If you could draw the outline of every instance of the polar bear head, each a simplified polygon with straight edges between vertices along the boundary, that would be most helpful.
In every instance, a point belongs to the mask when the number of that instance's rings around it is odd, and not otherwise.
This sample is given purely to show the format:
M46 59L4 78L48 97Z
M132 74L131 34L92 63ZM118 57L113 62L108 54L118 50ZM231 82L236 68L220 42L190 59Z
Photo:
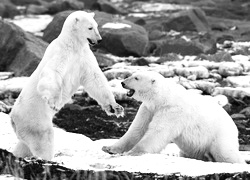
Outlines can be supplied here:
M94 19L94 13L90 13L83 11L75 11L69 15L65 21L62 29L61 34L68 35L73 39L85 43L89 43L90 45L94 45L100 43L102 39L99 33L98 29L98 25Z
M154 98L156 94L157 96L158 94L159 88L157 87L162 84L162 80L166 79L161 75L158 73L151 71L143 71L141 72L137 72L133 74L129 78L125 79L122 83L122 85L124 88L129 90L127 94L127 96L132 97L137 100L142 102L150 100Z

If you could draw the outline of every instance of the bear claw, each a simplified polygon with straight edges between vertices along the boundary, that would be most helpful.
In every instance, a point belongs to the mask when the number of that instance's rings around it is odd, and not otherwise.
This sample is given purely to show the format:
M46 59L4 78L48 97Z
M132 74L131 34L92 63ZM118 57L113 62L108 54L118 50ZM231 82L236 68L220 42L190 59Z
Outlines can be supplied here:
M116 154L118 153L111 150L112 148L108 146L103 146L102 148L102 152L103 151L109 154Z

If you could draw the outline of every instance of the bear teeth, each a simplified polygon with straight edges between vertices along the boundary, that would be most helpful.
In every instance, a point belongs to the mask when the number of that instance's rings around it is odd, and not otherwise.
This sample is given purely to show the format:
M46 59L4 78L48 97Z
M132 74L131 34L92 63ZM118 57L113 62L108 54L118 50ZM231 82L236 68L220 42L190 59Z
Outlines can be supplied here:
M132 97L135 92L135 90L134 89L131 89L127 92L127 96Z

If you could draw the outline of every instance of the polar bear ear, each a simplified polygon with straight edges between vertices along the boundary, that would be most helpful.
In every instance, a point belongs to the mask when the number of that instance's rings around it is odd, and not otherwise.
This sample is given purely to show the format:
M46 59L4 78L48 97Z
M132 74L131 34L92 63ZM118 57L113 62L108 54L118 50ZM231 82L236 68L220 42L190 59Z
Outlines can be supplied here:
M76 24L77 22L78 24L79 20L76 16L75 21Z
M151 83L154 84L156 80L154 78L153 80L152 78Z
M89 13L94 19L95 14L96 13L93 12Z

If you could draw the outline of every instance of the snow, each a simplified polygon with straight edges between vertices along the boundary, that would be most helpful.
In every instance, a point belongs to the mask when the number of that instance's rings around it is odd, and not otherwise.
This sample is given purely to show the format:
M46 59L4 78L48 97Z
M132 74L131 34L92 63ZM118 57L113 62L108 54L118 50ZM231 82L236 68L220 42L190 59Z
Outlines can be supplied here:
M130 172L155 173L167 175L170 175L174 173L178 173L182 175L195 176L217 173L231 173L247 171L250 172L250 167L249 165L222 163L205 162L192 159L178 157L179 148L174 144L170 144L159 154L145 154L140 156L112 155L105 153L101 150L102 146L106 145L111 145L117 141L116 139L104 139L93 141L84 135L67 132L61 129L55 128L55 158L52 160L60 163L64 166L75 169L95 170L96 171L105 170L126 171ZM10 119L8 115L0 112L0 148L6 149L11 151L17 140L10 123ZM250 158L250 152L241 152L245 158Z
M25 16L15 16L14 20L10 19L8 21L13 23L17 25L23 29L25 31L27 31L35 34L36 35L42 36L42 30L44 30L51 21L52 21L53 17L49 15L29 15Z
M161 3L144 3L143 5L142 3L141 9L145 12L154 12L169 11L178 10L176 9L181 10L182 10L190 8L190 6L178 5L173 4Z
M127 24L121 23L110 23L110 22L105 24L101 27L103 28L114 29L132 28L130 27L132 26Z

